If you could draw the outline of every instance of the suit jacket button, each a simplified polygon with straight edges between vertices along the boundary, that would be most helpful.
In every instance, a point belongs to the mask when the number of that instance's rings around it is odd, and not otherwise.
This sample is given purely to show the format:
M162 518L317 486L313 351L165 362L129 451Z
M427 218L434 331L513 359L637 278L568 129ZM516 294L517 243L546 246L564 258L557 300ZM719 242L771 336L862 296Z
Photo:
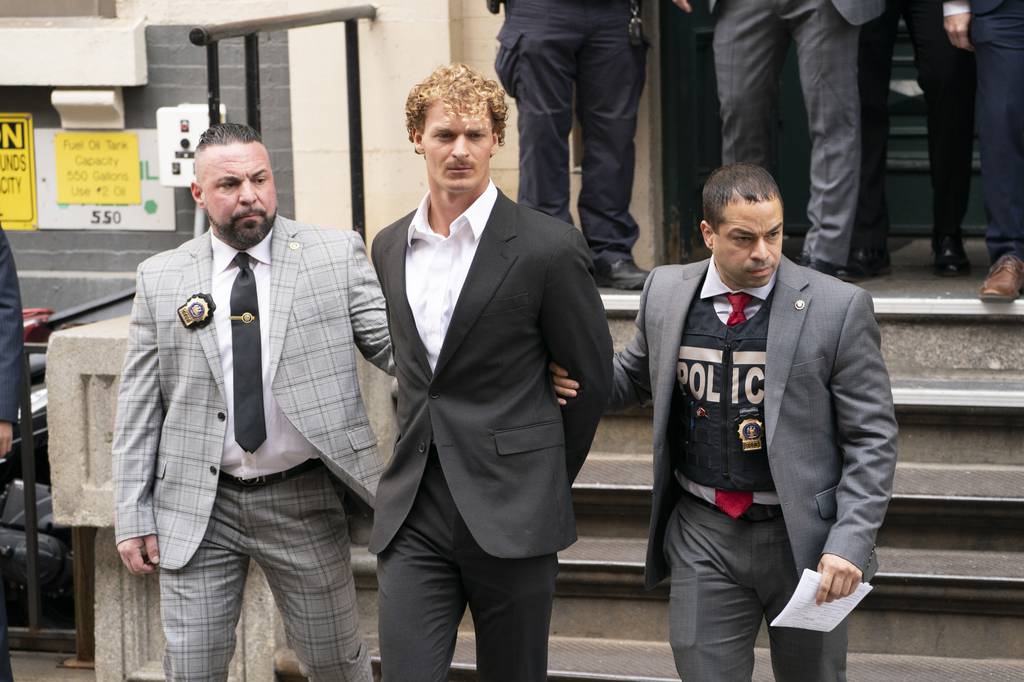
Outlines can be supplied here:
M217 467L212 465L209 468L211 474L216 475L217 473Z
M418 445L418 451L422 453L426 451L426 447L425 443L421 442Z
M219 421L224 421L226 420L226 416L224 412L217 412L217 417Z
M435 399L439 398L440 396L438 393L434 392L430 394L430 398Z

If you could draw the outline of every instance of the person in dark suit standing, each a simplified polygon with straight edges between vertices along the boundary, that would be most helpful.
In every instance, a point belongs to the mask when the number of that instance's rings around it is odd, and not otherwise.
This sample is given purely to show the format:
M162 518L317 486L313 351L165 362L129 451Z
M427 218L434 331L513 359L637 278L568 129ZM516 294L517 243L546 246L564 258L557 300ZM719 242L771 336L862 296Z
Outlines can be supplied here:
M15 265L5 233L0 226L0 458L6 457L11 450L13 435L13 425L18 417L20 390L22 374L23 326L20 293ZM13 678L8 647L6 606L2 581L0 581L0 682L10 682Z
M977 114L983 185L983 196L987 222L986 239L991 265L980 292L982 301L1013 302L1024 287L1024 188L1024 0L949 0L944 3L945 27L950 40L957 47L975 52L977 67Z
M889 128L888 100L894 47L900 18L906 22L914 48L915 64L927 107L928 154L932 193L934 274L941 276L968 275L970 268L962 243L961 226L968 204L974 136L974 96L976 81L974 57L970 52L957 49L950 44L943 27L942 8L933 0L887 0L885 13L863 26L860 36L858 67L862 124L862 152L859 196L851 248L844 279L855 281L885 274L891 269L887 241L890 225L885 186Z
M547 642L559 551L577 540L569 487L583 464L610 391L612 347L604 310L591 273L591 262L581 233L569 224L511 202L490 181L489 160L503 140L507 108L502 87L463 64L443 65L411 90L406 105L407 128L416 152L425 158L429 191L417 209L386 228L372 242L373 261L385 295L398 384L398 441L378 486L370 551L378 555L379 627L383 679L387 682L435 682L447 680L458 626L468 603L476 631L477 664L481 680L525 682L547 680ZM546 368L550 359L587 378L579 401L560 411Z

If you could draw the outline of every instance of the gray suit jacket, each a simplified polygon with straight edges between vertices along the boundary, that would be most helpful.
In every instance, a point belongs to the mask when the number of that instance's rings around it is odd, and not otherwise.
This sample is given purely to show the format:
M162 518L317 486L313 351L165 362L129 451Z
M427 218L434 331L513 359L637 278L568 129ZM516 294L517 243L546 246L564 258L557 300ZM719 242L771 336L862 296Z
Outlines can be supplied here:
M860 26L881 15L885 8L885 0L832 0L833 4L841 15L853 26ZM709 12L714 12L716 5L720 0L709 0ZM748 0L723 0L734 2L743 2Z
M204 536L216 495L225 427L222 371L215 325L186 329L176 311L193 294L211 291L212 239L209 233L153 257L138 266L137 289L120 389L113 448L116 541L156 533L161 547L161 566L175 570L186 564ZM382 464L362 401L356 374L355 348L383 370L391 358L383 298L359 236L351 231L319 229L278 216L272 236L270 333L273 392L285 415L317 449L332 472L355 494L372 505Z
M880 350L880 336L869 295L864 290L797 265L783 257L775 284L767 345L765 413L768 455L798 571L816 567L822 553L837 554L860 567L868 580L875 570L874 541L887 509L895 468L897 431L889 379ZM612 407L623 407L654 400L654 486L646 568L646 585L651 588L669 573L662 550L665 528L681 492L675 479L666 437L681 338L687 312L701 285L709 264L707 260L690 265L657 267L646 282L636 323L637 333L625 350L615 356Z

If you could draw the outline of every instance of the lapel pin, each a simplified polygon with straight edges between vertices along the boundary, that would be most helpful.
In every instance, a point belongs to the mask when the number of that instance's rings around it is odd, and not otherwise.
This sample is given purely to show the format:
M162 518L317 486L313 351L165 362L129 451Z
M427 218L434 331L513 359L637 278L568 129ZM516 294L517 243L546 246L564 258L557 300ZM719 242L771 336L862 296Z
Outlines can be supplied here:
M177 309L179 317L186 328L200 328L208 324L216 307L210 295L201 293L197 293L188 298L184 305Z
M796 310L804 310L806 306L806 304L804 300L803 299L799 299L795 301L794 306Z
M300 244L297 242L293 241L288 244L289 249L295 251L293 250L297 250L300 248Z

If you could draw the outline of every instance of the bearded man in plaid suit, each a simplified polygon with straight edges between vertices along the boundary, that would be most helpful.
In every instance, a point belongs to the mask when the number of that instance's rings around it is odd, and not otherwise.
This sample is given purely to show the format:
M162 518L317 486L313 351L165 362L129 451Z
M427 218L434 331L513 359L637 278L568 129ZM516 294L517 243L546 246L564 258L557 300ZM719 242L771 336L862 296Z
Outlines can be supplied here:
M359 236L350 231L322 230L278 216L276 194L268 153L254 129L235 124L217 124L205 132L197 148L193 198L206 211L212 228L206 234L141 263L120 392L113 454L118 552L131 573L150 573L159 566L162 623L167 642L164 665L168 680L225 680L250 559L262 567L282 614L288 638L309 678L317 681L372 680L366 645L359 638L346 520L340 492L349 492L372 505L381 464L357 383L355 349L384 370L391 356L383 298Z

